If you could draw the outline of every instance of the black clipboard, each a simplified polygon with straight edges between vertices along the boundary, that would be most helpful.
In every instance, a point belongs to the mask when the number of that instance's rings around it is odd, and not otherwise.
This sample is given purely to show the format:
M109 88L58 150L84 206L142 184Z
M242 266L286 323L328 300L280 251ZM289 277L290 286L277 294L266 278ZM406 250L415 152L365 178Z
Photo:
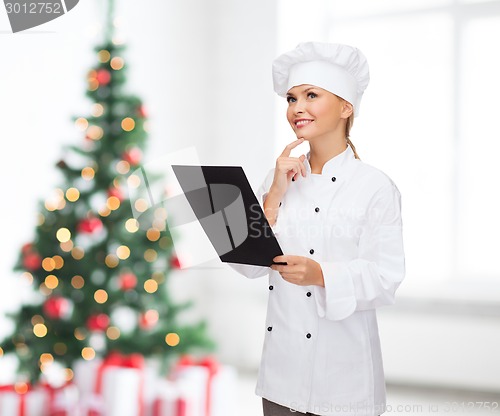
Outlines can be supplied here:
M287 264L273 262L273 258L283 253L242 168L238 166L213 166L171 165L189 204L222 262L236 263L269 267L273 264Z

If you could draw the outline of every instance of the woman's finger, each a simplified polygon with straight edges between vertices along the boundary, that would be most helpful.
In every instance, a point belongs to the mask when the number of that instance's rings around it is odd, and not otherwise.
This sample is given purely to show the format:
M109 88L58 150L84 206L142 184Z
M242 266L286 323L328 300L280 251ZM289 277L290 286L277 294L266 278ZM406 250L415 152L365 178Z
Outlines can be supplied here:
M281 156L285 157L289 157L292 150L294 148L303 142L305 140L302 138L300 138L291 143L286 146L281 155Z

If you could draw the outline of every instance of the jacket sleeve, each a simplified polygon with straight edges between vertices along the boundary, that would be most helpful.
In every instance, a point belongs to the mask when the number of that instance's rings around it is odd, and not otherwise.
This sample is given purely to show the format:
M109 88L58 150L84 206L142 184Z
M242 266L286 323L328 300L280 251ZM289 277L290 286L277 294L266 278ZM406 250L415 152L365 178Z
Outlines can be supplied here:
M393 304L395 300L395 292L405 276L405 264L402 231L401 206L401 195L395 184L391 182L379 190L372 199L368 211L367 220L360 236L357 257L349 261L319 262L323 272L325 287L315 286L317 309L320 316L332 320L341 320L346 318L356 311L372 309L385 305Z
M255 278L264 276L269 274L271 269L269 267L261 266L250 265L235 263L227 263L230 267L239 273L249 278ZM265 198L266 198L270 188L273 181L274 173L274 169L271 169L267 175L264 181L256 193L257 199L262 209L263 209ZM271 228L276 235L277 230L277 221Z

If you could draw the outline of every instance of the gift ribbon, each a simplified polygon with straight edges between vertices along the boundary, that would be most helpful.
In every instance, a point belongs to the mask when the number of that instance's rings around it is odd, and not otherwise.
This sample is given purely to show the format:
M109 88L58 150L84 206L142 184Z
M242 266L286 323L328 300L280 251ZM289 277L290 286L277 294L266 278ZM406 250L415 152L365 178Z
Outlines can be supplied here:
M46 382L43 382L39 385L47 392L49 400L48 411L50 416L67 416L68 412L71 409L68 408L69 404L63 405L59 402L59 404L56 399L56 394L61 392L73 383L69 382L59 387L55 387Z
M28 391L31 390L31 386L27 383L27 389L25 393L20 393L15 389L15 385L0 385L0 393L3 392L12 392L16 393L19 397L19 403L18 416L25 416L26 414L26 406L25 397Z
M206 388L206 405L205 416L211 416L211 404L212 382L214 377L219 370L219 365L217 361L211 357L207 357L197 361L192 357L188 355L181 357L177 364L177 368L187 367L188 366L201 366L207 368L208 372L208 378Z
M175 400L174 416L187 416L187 403L185 398L181 397L177 397ZM153 416L163 416L164 413L163 408L164 401L158 397L153 403Z
M95 384L94 393L99 397L102 393L102 387L104 372L111 367L116 367L133 368L141 370L139 394L139 416L143 416L144 412L144 403L143 394L144 378L143 374L144 364L144 357L139 354L124 355L118 352L111 352L103 361L99 367L97 374L97 379ZM101 413L95 409L90 409L88 415L91 416L100 416Z

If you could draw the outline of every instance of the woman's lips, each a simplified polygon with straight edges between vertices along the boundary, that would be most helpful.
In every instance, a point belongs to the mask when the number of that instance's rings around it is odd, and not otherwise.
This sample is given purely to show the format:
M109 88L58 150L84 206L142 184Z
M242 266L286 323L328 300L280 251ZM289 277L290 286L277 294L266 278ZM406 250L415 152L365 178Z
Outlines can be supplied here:
M313 120L307 119L301 119L296 121L295 120L295 125L297 128L301 128L311 123L312 123Z

